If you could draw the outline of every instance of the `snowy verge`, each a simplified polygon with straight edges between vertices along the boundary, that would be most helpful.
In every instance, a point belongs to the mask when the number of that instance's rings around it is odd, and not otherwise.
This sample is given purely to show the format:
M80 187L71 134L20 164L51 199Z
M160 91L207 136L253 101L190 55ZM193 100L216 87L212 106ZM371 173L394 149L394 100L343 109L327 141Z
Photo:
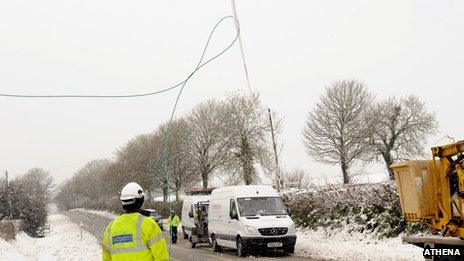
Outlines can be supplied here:
M69 211L78 211L92 214L96 215L109 219L113 219L117 217L118 215L112 212L99 210L86 209L82 208L75 208L77 209L72 209Z
M345 229L325 229L321 227L317 229L303 229L297 233L296 255L325 260L423 260L422 249L412 245L402 243L401 236L392 238L380 239L373 237L366 236L365 234L349 232Z
M65 216L60 214L51 214L48 219L50 226L50 232L43 238L33 238L23 233L17 235L16 240L9 242L0 239L0 257L4 260L61 260L101 260L101 248L96 238L75 224Z

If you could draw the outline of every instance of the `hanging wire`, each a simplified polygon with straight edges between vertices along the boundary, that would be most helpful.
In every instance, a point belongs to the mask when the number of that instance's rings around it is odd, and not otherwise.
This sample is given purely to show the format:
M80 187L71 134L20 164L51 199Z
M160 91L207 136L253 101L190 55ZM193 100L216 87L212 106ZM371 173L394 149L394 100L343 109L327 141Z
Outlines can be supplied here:
M237 33L233 41L224 49L219 53L211 58L202 63L204 57L209 45L212 36L217 28L224 20L229 19L233 19L233 16L227 16L220 19L214 27L211 32L202 54L199 64L195 68L188 76L187 78L180 82L172 86L159 90L151 92L139 93L135 93L120 95L110 94L112 95L101 95L69 94L55 94L37 95L29 94L7 93L0 93L0 97L15 98L134 98L147 96L151 96L163 93L171 90L176 88L180 86L184 86L193 75L199 70L206 65L212 61L216 59L227 51L233 46L237 39L239 35L239 30Z
M121 95L95 95L73 94L68 95L64 94L58 94L36 95L28 94L6 93L0 93L0 97L11 98L40 98L44 99L67 98L94 98L98 99L103 98L103 99L114 98L133 98L157 95L174 89L180 86L170 117L164 143L163 162L166 184L165 184L168 197L169 213L172 211L172 203L170 197L170 193L169 189L170 179L168 164L169 163L168 146L171 135L171 130L172 124L179 101L183 91L186 85L196 72L229 50L236 42L240 34L239 28L237 28L236 34L232 42L220 52L203 62L204 59L213 35L220 24L229 19L235 19L234 16L225 16L218 21L213 28L210 33L198 63L194 70L182 81L172 86L156 91L144 93L136 93ZM172 253L172 240L169 240L169 252Z
M218 27L224 20L234 18L233 16L226 16L219 20L213 28L209 36L202 54L200 59L195 70L191 73L183 83L177 95L171 114L169 122L166 136L164 144L164 171L166 180L169 209L169 216L172 211L172 204L170 195L169 190L170 177L169 172L168 163L168 144L171 137L171 132L172 124L174 117L176 109L183 91L188 81L193 75L196 71L211 61L215 59L224 53L233 46L239 36L240 32L238 29L237 33L233 41L222 51L216 55L206 61L207 62L202 63L211 40L213 35L215 31ZM169 252L172 253L172 244L170 239L169 242Z

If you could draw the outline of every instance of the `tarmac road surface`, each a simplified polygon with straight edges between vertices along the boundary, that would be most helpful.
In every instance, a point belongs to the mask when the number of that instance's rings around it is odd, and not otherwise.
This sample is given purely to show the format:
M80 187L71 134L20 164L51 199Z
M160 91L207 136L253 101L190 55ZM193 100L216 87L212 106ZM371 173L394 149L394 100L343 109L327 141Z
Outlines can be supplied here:
M171 260L176 261L186 261L190 260L195 261L195 260L202 261L212 261L217 260L221 261L236 260L247 260L251 259L255 260L259 259L264 261L271 260L277 260L281 259L298 261L305 260L309 260L311 259L292 256L276 256L278 257L266 256L256 257L252 256L245 258L241 258L237 256L235 251L231 250L227 250L220 253L216 253L207 245L200 245L194 249L190 248L187 240L183 240L181 235L179 234L178 244L170 246L171 248ZM110 221L110 219L97 215L80 211L67 211L62 213L67 216L74 222L78 224L82 224L83 228L96 237L101 242L105 227Z

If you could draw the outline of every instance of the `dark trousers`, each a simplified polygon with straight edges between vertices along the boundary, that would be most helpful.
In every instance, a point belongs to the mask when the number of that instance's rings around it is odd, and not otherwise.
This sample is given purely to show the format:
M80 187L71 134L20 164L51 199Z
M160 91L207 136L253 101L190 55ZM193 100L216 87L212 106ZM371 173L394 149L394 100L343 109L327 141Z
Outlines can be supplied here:
M172 226L171 228L170 226L171 238L171 242L174 244L176 244L177 240L177 226Z

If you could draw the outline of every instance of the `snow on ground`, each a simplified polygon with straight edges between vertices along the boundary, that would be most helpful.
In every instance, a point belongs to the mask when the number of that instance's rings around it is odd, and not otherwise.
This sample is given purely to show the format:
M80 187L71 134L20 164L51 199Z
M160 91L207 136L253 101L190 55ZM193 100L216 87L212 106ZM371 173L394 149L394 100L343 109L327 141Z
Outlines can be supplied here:
M118 215L112 212L98 210L86 209L80 208L76 208L69 211L79 211L89 213L100 216L105 218L112 219L116 218Z
M349 233L344 229L336 230L325 230L323 227L316 230L302 230L297 233L297 242L295 251L298 256L304 256L317 259L330 260L423 260L422 249L412 245L406 244L402 244L401 237L382 239L377 239L358 233L359 234Z
M46 234L44 238L34 238L30 237L24 233L21 233L16 236L16 240L9 242L0 239L0 256L2 260L28 261L51 260L101 260L101 248L96 238L84 230L82 232L82 241L80 236L81 230L79 226L71 222L66 216L59 214L51 214L48 219L50 226L50 232Z
M22 255L15 246L12 245L1 238L0 239L0 257L5 260L21 260Z

